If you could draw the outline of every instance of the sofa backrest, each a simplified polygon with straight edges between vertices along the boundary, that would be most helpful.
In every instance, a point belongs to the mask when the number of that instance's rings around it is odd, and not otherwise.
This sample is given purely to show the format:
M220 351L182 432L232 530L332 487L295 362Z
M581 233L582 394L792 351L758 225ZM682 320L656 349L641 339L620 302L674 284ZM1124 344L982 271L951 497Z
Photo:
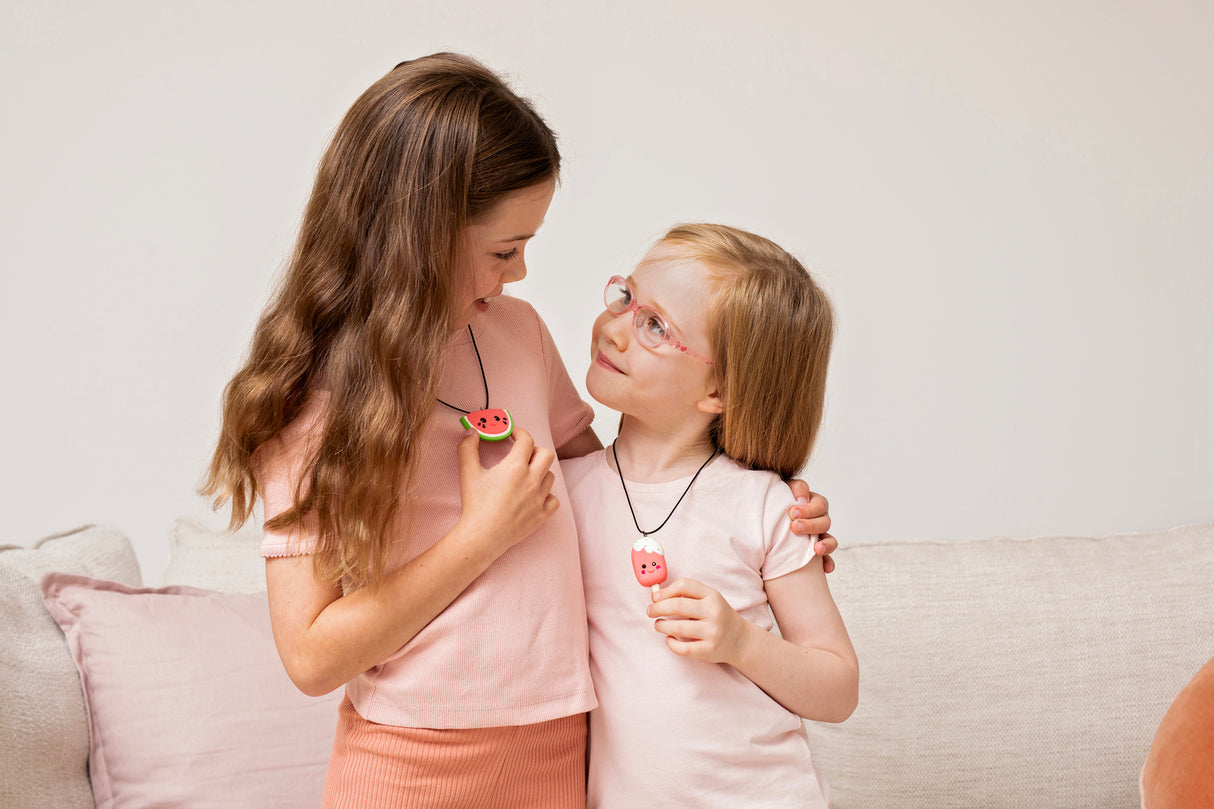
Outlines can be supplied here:
M1140 535L960 541L916 541L842 545L829 582L861 662L861 696L855 715L842 725L807 723L814 760L832 787L834 809L893 807L900 809L1138 807L1138 777L1156 728L1175 695L1214 652L1214 523Z

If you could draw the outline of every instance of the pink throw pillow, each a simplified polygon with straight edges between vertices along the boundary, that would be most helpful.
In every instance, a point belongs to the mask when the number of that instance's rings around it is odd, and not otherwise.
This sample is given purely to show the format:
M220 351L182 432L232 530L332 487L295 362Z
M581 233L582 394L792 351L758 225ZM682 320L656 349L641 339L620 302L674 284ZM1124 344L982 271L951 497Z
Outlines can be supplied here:
M322 698L309 698L298 691L286 676L273 645L266 594L224 594L188 587L140 588L68 574L51 573L42 580L43 601L64 632L81 677L90 729L90 775L97 809L156 806L267 809L318 806L335 728L340 690Z

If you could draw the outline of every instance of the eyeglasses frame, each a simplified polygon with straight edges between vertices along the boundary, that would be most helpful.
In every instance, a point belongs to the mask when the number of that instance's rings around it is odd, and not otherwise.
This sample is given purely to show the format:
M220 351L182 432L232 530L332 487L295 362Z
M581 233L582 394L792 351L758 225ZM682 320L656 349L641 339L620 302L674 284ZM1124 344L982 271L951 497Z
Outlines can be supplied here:
M639 344L648 350L655 351L664 345L668 345L687 355L711 366L715 364L713 360L707 358L694 351L671 336L671 326L665 317L650 307L639 304L635 289L629 280L623 276L615 275L610 278L604 289L604 302L608 312L615 316L622 316L631 311L633 318L633 330ZM646 345L640 334L638 319L642 311L662 324L664 336L657 346ZM607 297L610 289L616 285L623 285L629 292L629 302L626 309L616 311Z

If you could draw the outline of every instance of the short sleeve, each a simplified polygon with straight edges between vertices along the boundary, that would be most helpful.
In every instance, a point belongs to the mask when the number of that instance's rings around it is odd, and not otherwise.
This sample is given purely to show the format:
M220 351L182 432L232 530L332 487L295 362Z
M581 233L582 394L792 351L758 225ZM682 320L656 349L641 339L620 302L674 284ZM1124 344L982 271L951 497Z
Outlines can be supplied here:
M796 534L792 532L788 510L795 503L791 491L785 482L773 473L765 493L763 514L766 553L760 572L764 581L777 578L801 569L814 558L813 543L809 537Z
M549 422L555 448L558 448L579 435L589 427L594 417L593 408L581 398L565 367L551 335L541 317L536 313L548 382L549 410Z
M300 416L277 436L258 449L255 458L260 495L264 504L264 512L267 520L290 509L293 505L297 488L307 469L327 404L327 395L320 393L311 397ZM313 552L317 539L315 533L297 524L289 529L273 531L267 529L260 544L260 553L264 558L307 555Z

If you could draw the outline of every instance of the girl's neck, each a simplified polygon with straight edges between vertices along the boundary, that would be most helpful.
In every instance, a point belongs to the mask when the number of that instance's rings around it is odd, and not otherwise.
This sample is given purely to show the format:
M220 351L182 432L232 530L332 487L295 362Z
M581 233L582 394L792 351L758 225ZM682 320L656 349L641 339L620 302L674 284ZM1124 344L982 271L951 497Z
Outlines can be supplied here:
M707 427L699 424L693 424L681 430L657 429L629 416L624 416L615 443L615 450L626 479L641 483L657 483L675 480L694 474L714 450ZM608 452L608 463L612 464L612 453Z

